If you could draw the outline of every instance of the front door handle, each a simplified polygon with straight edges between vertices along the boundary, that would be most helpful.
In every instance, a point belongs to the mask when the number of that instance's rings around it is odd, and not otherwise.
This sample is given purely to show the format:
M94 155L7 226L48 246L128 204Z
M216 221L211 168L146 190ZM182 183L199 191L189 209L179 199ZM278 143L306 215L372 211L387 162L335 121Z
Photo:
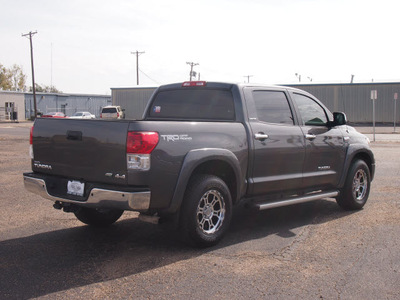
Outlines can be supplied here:
M316 135L310 134L306 134L305 137L306 139L311 140L315 139L316 137Z
M260 133L256 133L254 136L254 137L256 140L260 140L262 141L269 138L269 136L268 135L261 132Z

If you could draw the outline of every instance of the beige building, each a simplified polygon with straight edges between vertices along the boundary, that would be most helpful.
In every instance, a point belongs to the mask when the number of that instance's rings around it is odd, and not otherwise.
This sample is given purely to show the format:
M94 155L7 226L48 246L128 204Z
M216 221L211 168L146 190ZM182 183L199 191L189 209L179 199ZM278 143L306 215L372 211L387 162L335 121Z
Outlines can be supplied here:
M0 121L25 121L25 98L24 93L7 91L0 91Z

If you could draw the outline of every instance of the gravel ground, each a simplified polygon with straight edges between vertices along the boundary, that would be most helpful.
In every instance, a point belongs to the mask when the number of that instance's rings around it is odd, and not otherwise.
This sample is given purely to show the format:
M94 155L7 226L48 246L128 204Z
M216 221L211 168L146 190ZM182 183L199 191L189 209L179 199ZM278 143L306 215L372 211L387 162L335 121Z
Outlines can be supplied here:
M166 227L139 222L136 213L130 212L125 214L121 221L106 229L93 229L78 222L72 214L63 213L52 208L51 202L29 193L23 189L22 172L30 170L27 139L30 124L22 123L14 125L0 124L0 185L2 190L0 202L0 299L27 299L31 298L50 299L202 299L206 298L233 299L400 299L400 171L400 143L397 135L387 140L379 140L372 144L377 163L377 170L369 200L364 209L356 212L344 212L330 199L260 212L256 212L238 207L235 212L232 226L226 238L216 247L204 250L192 249L179 242L175 232Z

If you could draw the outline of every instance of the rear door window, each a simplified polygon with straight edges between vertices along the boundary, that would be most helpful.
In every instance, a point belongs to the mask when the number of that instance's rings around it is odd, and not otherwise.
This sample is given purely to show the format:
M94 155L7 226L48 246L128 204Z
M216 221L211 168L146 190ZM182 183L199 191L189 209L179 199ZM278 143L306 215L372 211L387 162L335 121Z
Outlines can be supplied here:
M256 109L257 117L259 121L270 123L283 124L293 125L293 117L288 101L284 92L280 91L253 91L253 97Z
M228 90L206 89L188 89L169 90L158 92L148 114L151 119L172 119L195 120L234 120L235 117L234 104L232 93Z

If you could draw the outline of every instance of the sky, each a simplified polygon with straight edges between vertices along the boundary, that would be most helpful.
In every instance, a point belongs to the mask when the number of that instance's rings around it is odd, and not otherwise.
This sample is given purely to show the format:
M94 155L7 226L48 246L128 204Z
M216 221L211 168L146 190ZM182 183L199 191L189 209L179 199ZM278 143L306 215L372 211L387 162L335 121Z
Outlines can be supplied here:
M110 88L137 87L135 51L146 52L139 56L139 86L146 87L189 80L190 67L187 62L198 63L194 68L201 80L212 81L245 82L273 84L297 84L301 75L301 83L349 83L353 74L355 82L373 82L400 81L399 64L400 42L400 2L396 0L363 1L355 0L204 0L200 1L182 0L78 0L0 0L0 64L8 68L15 64L20 65L28 76L26 86L32 86L29 39L20 35L37 31L33 38L35 77L36 83L55 87L65 93L110 94Z

